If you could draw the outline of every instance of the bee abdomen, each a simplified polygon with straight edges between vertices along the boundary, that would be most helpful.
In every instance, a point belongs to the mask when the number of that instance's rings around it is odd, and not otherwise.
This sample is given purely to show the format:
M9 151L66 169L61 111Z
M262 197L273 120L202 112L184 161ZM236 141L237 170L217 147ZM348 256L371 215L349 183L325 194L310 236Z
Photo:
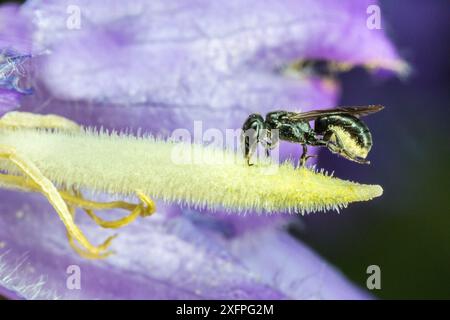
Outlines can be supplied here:
M319 117L315 122L315 129L316 133L321 134L325 133L332 127L337 127L348 133L355 141L361 147L369 151L373 143L371 134L366 124L359 119L353 116L349 115L331 115L333 116Z

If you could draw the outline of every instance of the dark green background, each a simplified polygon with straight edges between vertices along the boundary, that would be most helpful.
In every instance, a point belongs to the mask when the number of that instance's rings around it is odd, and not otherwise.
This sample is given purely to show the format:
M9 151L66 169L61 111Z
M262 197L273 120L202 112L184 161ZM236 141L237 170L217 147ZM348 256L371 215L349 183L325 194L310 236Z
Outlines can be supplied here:
M382 184L385 194L374 201L352 205L340 214L311 215L301 219L306 226L300 231L293 232L339 268L354 281L365 288L367 278L366 269L368 265L375 264L381 267L381 290L371 291L376 295L383 298L450 298L450 171L449 126L450 90L450 1L397 0L393 1L381 1L382 15L382 25L400 52L412 64L413 72L408 79L375 79L362 70L356 70L340 76L343 87L342 105L384 104L387 108L378 114L365 118L373 134L374 146L369 157L372 163L368 168L335 157L325 150L320 155L320 166L335 172L337 176L363 182Z

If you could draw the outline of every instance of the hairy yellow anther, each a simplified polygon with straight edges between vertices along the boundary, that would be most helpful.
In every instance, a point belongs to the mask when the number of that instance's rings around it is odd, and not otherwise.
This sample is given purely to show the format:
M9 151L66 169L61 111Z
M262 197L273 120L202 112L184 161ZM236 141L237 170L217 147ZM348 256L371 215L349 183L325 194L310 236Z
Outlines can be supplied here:
M248 167L240 156L232 152L208 148L197 145L183 145L159 140L149 137L139 138L122 134L99 132L90 129L77 132L65 132L42 130L0 130L0 144L11 145L32 161L51 181L60 186L74 187L78 189L84 188L103 193L131 195L137 190L150 196L168 201L212 208L220 207L236 211L254 211L277 212L281 211L305 213L343 207L352 202L369 200L382 194L382 187L375 185L364 185L353 182L344 181L310 169L296 169L289 163L285 163L271 170L265 170L267 164ZM3 168L15 174L14 167L4 164ZM185 155L187 159L181 159Z
M242 156L231 151L208 148L199 145L183 144L158 140L151 137L139 137L80 128L76 123L61 117L52 115L46 116L15 112L6 115L0 119L0 173L0 186L43 193L55 209L66 227L69 242L73 249L83 257L95 259L108 257L113 252L107 250L115 236L107 238L102 244L95 246L90 243L75 223L76 208L81 208L99 225L105 228L119 228L132 222L139 216L143 217L153 214L157 207L148 195L168 201L195 206L214 208L223 208L233 211L295 212L300 213L338 209L352 202L369 200L382 194L382 188L377 185L364 185L335 178L324 173L305 168L295 168L291 163L275 164L267 161L251 167L247 166ZM128 196L136 194L141 203L133 204L121 201L102 203L84 199L80 191L84 188L97 192ZM118 220L106 221L96 215L93 210L104 210L116 208L127 210L130 214ZM339 136L347 148L355 141L338 132ZM354 154L361 155L355 144Z
M51 115L41 115L25 112L9 112L2 117L0 121L0 128L23 129L27 128L30 129L41 128L54 129L58 129L66 131L76 131L80 130L80 126L76 123L66 118L60 116L49 114Z

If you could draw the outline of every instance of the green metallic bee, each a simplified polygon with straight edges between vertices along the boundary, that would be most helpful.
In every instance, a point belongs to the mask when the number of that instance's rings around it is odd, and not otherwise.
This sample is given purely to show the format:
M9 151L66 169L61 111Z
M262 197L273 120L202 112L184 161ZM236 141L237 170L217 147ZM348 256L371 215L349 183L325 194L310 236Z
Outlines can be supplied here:
M352 161L364 164L370 163L366 158L373 144L371 134L367 126L359 117L378 112L384 108L381 104L357 107L340 107L332 109L318 110L300 113L285 111L276 111L268 113L265 119L259 114L251 114L244 123L242 129L241 143L247 163L251 165L250 160L259 142L265 147L267 157L280 140L288 141L301 144L303 148L303 153L300 159L300 163L302 167L311 156L307 156L307 146L325 146L332 152ZM314 129L310 126L309 121L314 121ZM273 134L274 129L278 130L278 134Z

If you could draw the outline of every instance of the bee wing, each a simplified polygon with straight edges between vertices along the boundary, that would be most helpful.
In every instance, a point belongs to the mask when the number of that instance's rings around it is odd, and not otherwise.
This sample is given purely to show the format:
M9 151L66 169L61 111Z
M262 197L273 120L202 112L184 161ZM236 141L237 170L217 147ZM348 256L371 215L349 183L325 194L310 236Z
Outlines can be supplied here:
M332 115L341 115L345 114L352 115L357 117L366 116L373 113L377 112L383 109L385 107L381 105L370 105L366 106L339 107L338 108L319 110L315 110L307 112L297 113L293 113L288 116L291 121L309 121L314 120L320 117Z

